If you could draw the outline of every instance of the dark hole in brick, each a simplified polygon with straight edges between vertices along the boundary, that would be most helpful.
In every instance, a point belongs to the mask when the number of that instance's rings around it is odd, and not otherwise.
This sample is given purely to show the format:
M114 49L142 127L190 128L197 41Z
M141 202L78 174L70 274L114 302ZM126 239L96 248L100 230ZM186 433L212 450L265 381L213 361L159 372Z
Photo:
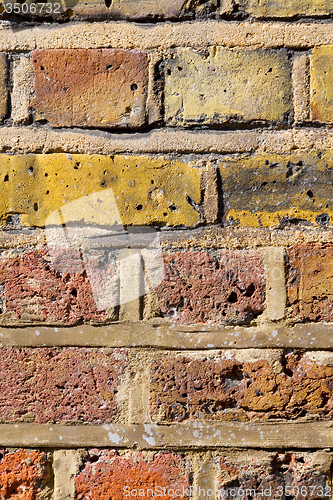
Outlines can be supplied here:
M4 182L8 182L9 180L9 176L8 175L9 174L5 175L4 180Z
M3 459L4 456L1 452L0 455L0 460Z
M34 203L33 208L34 206L34 211L38 211L38 203Z
M138 89L138 85L135 83L133 83L130 88L131 88L132 91L136 91Z
M245 296L250 297L252 296L256 289L255 285L254 284L250 284L247 288L245 294Z
M163 214L163 216L167 217L165 216L169 215L165 212Z
M137 206L136 209L136 210L140 211L138 210L142 210L143 206L143 204L142 206L141 204Z
M125 109L125 113L127 114L128 113L129 114L130 112L131 114L132 108L131 106L127 106Z
M234 292L233 292L229 295L228 300L228 302L231 303L236 303L238 299L237 294Z
M154 180L151 180L151 184L154 184Z
M325 213L324 213L316 216L315 220L317 224L323 225L327 225L329 223L330 219L330 218L329 214Z
M75 163L74 168L74 169L78 169L80 167L80 163L79 162Z
M310 189L309 191L308 189L307 194L309 198L313 198L313 193Z
M171 75L171 70L169 69L166 70L167 75Z
M183 68L180 66L178 66L178 70L181 71L182 71Z
M77 297L77 291L75 288L71 291L71 295L74 295L72 296Z
M32 174L33 172L33 167L29 167L28 170L29 174Z
M108 70L112 68L112 64L110 64L106 66L106 70ZM111 2L110 1L110 3L111 3Z
M169 208L171 211L176 211L177 209L178 208L174 205L170 205Z
M272 72L272 68L271 67L268 71L268 73Z
M49 190L47 190L46 192L47 196L49 194Z
M261 187L263 187L267 185L269 183L267 182L263 182L261 185Z
M269 160L266 160L265 163L266 166L270 165L269 164Z
M40 68L43 72L45 70L44 66L41 66Z
M43 174L46 176L44 177L48 177L48 173Z

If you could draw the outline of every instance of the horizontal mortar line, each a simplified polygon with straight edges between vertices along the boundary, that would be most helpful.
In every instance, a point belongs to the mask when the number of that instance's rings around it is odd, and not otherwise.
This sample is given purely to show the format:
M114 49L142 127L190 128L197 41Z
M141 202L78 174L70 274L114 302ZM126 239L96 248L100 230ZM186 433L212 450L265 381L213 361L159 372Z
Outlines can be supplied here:
M298 422L279 421L265 422L222 422L192 421L180 424L159 425L155 424L143 424L123 425L119 424L87 425L36 424L26 423L0 425L0 446L21 447L55 447L68 448L91 447L111 447L151 449L167 448L171 449L209 447L213 448L226 447L273 449L281 448L286 449L298 448L307 449L314 448L319 449L333 447L333 423L324 421Z
M0 27L0 51L26 51L35 49L62 48L100 48L113 47L129 49L135 48L146 49L159 49L180 46L190 46L197 47L211 45L220 45L228 47L259 47L276 48L280 47L299 48L310 48L317 45L333 43L333 33L331 21L317 23L312 21L308 24L276 21L277 22L234 22L210 20L206 21L189 21L173 24L168 22L151 25L127 22L105 22L99 23L75 22L62 25L55 23L48 25L19 28L3 22Z
M219 325L197 325L183 326L174 324L168 325L163 321L151 323L137 322L120 322L99 326L85 325L69 327L50 327L42 326L15 328L0 327L0 346L49 347L132 347L153 347L169 349L187 349L191 350L208 349L266 348L295 348L312 350L316 349L329 350L333 348L333 324L298 324L293 327L287 327L269 323L254 327L223 327Z
M168 128L158 129L148 132L127 134L112 133L97 131L87 131L75 129L60 129L54 130L26 127L0 127L0 152L9 153L56 153L60 152L86 154L97 154L134 153L138 154L161 153L218 153L222 154L264 152L277 154L293 152L298 149L316 149L333 148L333 130L328 128L293 128L281 131L277 130L273 131L265 129L224 131L220 130L188 130Z

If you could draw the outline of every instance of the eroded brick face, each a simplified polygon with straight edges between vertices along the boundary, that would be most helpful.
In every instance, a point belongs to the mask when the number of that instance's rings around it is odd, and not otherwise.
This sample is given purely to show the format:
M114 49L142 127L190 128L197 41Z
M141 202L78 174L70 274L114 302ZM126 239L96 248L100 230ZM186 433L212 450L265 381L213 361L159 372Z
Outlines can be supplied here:
M178 320L183 323L195 323L204 322L234 324L247 323L264 311L265 281L263 263L260 255L255 251L232 251L224 250L213 253L189 251L175 252L164 256L165 268L165 279L156 290L161 310L163 316Z
M107 318L107 312L97 310L90 283L82 264L79 252L74 250L59 248L58 259L51 261L47 248L40 251L32 251L20 256L0 262L0 283L3 287L3 306L9 319L34 320L39 322L44 321L55 324L74 324L80 321L103 320ZM107 278L117 272L111 268L106 272L94 273L95 280L102 286ZM67 272L59 272L60 268L69 270Z
M33 54L36 96L32 104L39 113L54 126L59 127L63 126L108 127L116 126L121 127L139 127L143 125L145 120L145 110L147 75L147 57L145 53L137 50L105 49L55 49L53 50L36 50Z
M214 419L246 421L250 420L276 418L294 419L306 415L320 415L326 418L331 418L333 414L333 368L319 365L305 356L290 353L285 359L285 370L277 374L265 359L254 362L242 362L235 359L195 359L183 356L169 357L156 361L152 368L151 383L151 413L154 419L165 421L181 421L197 419L216 420Z
M51 474L51 467L45 452L19 449L8 453L5 449L0 449L0 498L5 499L9 498L17 500L38 500L44 497L42 494Z
M174 453L157 453L151 458L145 457L143 452L136 453L130 452L121 456L117 451L109 450L90 450L89 457L80 473L75 478L77 500L83 500L87 498L94 500L110 498L114 500L122 500L127 496L134 497L127 493L133 490L137 491L136 497L154 498L156 497L147 491L159 486L162 490L166 487L166 494L158 495L165 500L170 500L175 497L167 493L169 489L175 490L180 489L183 493L183 488L189 490L189 475L190 469L188 461L181 455ZM186 494L181 498L190 498Z
M268 498L278 498L285 499L291 496L297 500L313 500L319 497L326 498L330 497L329 479L328 475L321 473L314 467L315 459L314 454L298 452L285 452L277 453L272 456L264 455L259 456L250 452L247 459L235 464L229 457L217 457L215 461L219 475L218 479L219 487L222 491L227 491L234 487L233 497L238 500L252 496L261 500ZM244 495L241 494L244 489Z
M331 322L333 319L333 245L328 243L326 244L300 244L289 248L287 252L288 258L288 299L290 307L290 312L292 320L309 321L322 321Z
M112 422L117 411L116 396L120 382L119 378L125 368L127 361L126 350L117 350L111 355L100 350L94 351L83 348L71 348L60 350L49 348L26 349L20 348L2 348L0 354L0 421L5 422L20 420L38 423L72 421L78 422L101 423Z

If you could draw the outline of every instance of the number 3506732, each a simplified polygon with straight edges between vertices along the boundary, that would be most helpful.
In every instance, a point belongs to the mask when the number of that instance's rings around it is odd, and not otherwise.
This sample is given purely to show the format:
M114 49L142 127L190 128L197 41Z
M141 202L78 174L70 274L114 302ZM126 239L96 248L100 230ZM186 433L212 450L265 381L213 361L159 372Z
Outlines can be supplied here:
M36 3L5 3L4 6L5 7L4 12L8 13L23 14L45 14L60 13L60 7L61 7L60 3L50 3L52 2L45 3L41 3Z

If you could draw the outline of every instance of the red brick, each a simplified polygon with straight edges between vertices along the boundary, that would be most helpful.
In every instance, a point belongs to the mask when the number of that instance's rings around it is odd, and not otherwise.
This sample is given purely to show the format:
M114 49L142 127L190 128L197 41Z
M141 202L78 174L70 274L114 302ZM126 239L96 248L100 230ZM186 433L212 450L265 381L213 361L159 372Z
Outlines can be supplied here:
M153 418L168 421L183 421L197 419L218 420L238 420L243 421L273 418L295 419L307 415L320 415L325 418L333 418L333 368L319 365L303 355L291 354L285 357L285 371L277 375L265 359L254 362L243 362L235 359L215 358L195 359L183 356L167 357L155 362L152 369L150 406Z
M299 244L288 249L287 253L288 259L288 299L290 307L290 312L292 320L309 321L315 322L318 321L333 322L333 244Z
M26 450L20 449L10 452L0 448L0 498L4 500L9 498L17 500L38 500L43 498L43 490L49 480L51 473L50 463L48 462L46 453L32 450Z
M223 250L210 253L202 251L186 251L170 253L164 256L165 264L165 279L156 290L160 305L162 315L178 320L182 323L191 323L208 322L213 323L236 324L248 323L264 311L265 281L263 263L261 257L256 251L230 250Z
M137 453L129 452L124 455L119 455L117 451L111 450L90 450L89 457L82 470L75 478L77 500L83 500L88 498L92 500L110 499L115 500L122 500L126 497L124 493L136 489L138 497L155 498L151 493L140 495L139 490L153 489L157 486L167 489L166 494L159 497L167 500L175 499L174 495L168 495L168 489L180 489L182 493L184 488L189 489L189 462L182 456L175 453L157 453L151 458L146 457L142 452ZM190 498L185 493L184 498ZM135 497L127 495L130 499ZM129 489L124 490L125 486Z
M47 321L54 324L73 324L81 321L104 320L108 317L106 312L97 310L88 277L82 267L78 266L79 256L73 249L67 251L62 248L59 253L59 258L67 264L58 266L56 261L52 262L46 249L39 251L32 251L17 257L0 262L0 283L4 288L3 297L6 314L9 320ZM94 273L96 278L100 280L101 286L112 273L111 267L108 272ZM61 274L56 270L60 268L72 271Z
M145 53L137 50L105 49L55 49L53 50L36 50L33 54L36 96L32 104L39 113L54 126L59 127L63 126L106 127L141 127L145 121L145 110L147 75L147 57Z
M316 457L314 453L294 452L269 453L249 453L245 459L244 455L241 460L222 456L215 458L218 474L218 488L224 491L222 498L230 498L232 493L229 488L235 488L233 498L237 499L253 497L260 500L280 498L284 500L289 497L288 492L291 488L292 499L298 500L313 500L320 497L328 498L330 489L326 486L329 482L329 476L316 470ZM248 490L247 494L241 496L239 489ZM250 490L256 490L254 495ZM230 492L227 497L226 492Z
M95 350L80 348L70 348L62 350L47 348L28 349L16 348L2 348L0 352L0 421L8 422L20 419L31 421L38 423L70 421L96 423L112 422L117 412L116 396L120 382L119 376L123 373L127 360L126 350L118 350L113 354L106 353L101 350Z

